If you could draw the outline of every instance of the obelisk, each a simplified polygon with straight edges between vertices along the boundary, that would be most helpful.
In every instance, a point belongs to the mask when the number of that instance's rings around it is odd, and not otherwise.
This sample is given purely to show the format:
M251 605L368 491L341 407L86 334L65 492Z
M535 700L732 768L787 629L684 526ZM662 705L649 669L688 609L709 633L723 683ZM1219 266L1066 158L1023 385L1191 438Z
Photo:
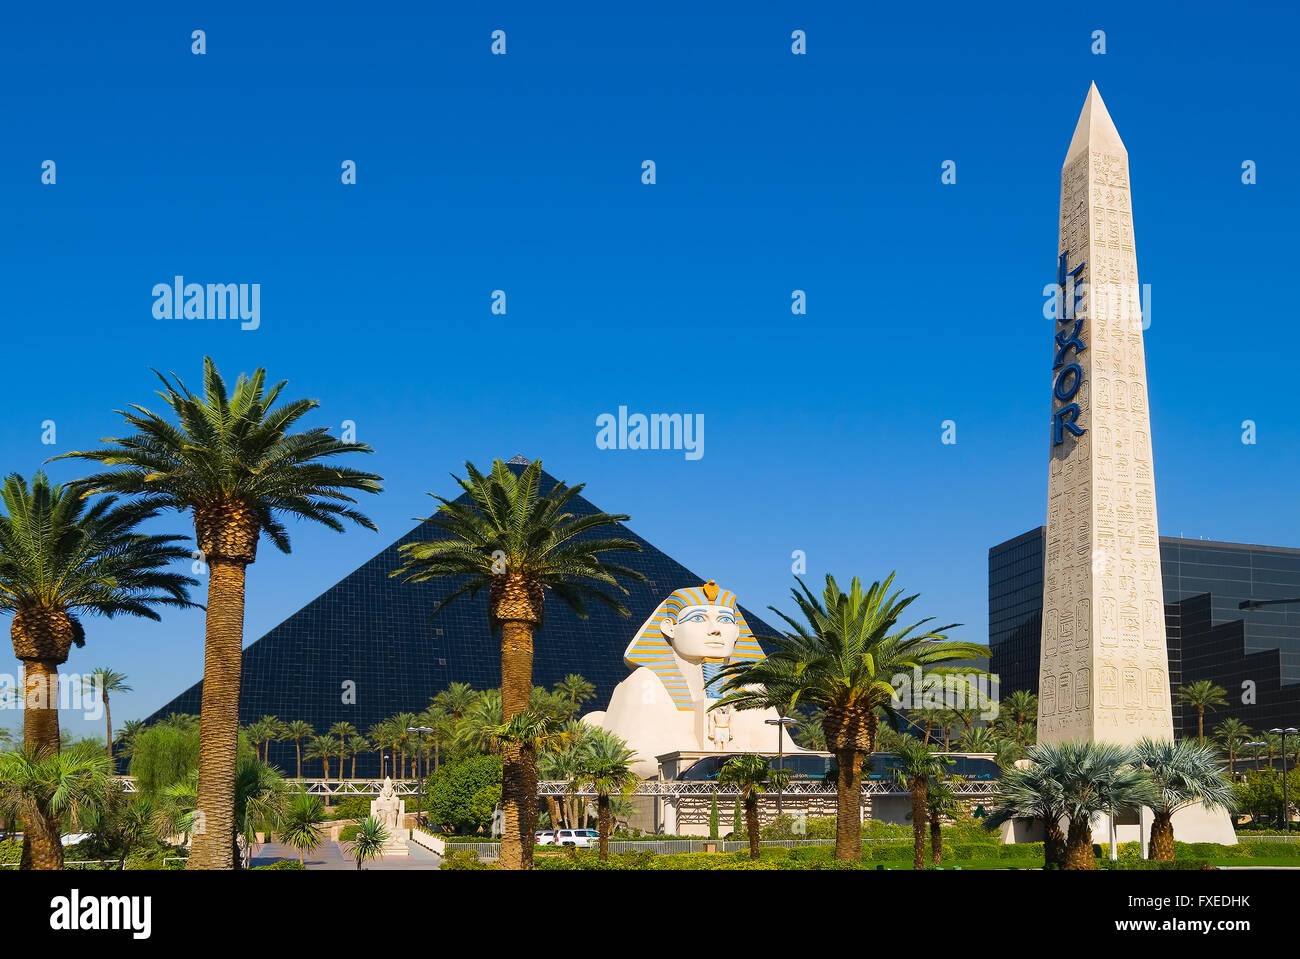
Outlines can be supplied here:
M1094 83L1089 90L1062 169L1057 286L1054 319L1049 486L1039 687L1039 741L1051 743L1074 738L1129 745L1144 736L1172 740L1173 731L1145 359L1127 152Z

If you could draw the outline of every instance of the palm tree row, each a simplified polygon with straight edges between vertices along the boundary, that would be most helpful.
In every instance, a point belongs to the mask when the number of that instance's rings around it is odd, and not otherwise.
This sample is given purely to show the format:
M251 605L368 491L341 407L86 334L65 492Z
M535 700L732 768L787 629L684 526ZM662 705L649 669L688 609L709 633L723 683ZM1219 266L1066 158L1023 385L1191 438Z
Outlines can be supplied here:
M293 431L296 423L319 404L312 400L280 401L284 382L268 387L264 370L240 376L230 392L211 359L205 357L202 393L191 393L178 378L158 374L169 418L136 404L121 412L129 433L98 449L56 456L93 461L108 469L65 485L51 484L41 472L29 483L19 474L8 475L0 492L0 612L12 613L11 638L25 674L24 744L33 763L59 752L57 673L72 647L85 644L85 616L136 616L158 620L161 608L194 606L188 593L198 580L167 570L172 562L191 558L182 536L145 534L140 525L169 510L190 514L202 565L208 576L204 675L201 717L203 731L197 791L208 827L196 837L192 868L232 868L236 825L236 764L245 574L263 534L281 551L290 551L285 519L296 517L342 531L345 520L373 529L373 523L354 508L353 492L378 493L380 477L324 462L346 453L370 451L364 444L335 440L324 427ZM123 690L119 676L106 669L98 680L103 693ZM33 843L46 843L54 824L29 831ZM42 849L37 858L47 863L57 858L57 850ZM114 744L109 719L108 751Z

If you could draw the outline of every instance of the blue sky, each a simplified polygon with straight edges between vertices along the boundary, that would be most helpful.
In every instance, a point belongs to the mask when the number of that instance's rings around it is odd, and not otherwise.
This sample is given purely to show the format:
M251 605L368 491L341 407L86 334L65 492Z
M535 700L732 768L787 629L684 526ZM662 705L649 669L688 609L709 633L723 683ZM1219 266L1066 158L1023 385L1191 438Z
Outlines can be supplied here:
M925 613L965 623L960 636L987 638L987 548L1044 522L1052 324L1042 318L1042 286L1054 280L1060 166L1089 83L1096 80L1130 153L1140 278L1153 287L1147 354L1162 534L1298 546L1300 529L1288 478L1300 467L1290 401L1298 139L1290 46L1300 18L1284 5L1133 10L1129 4L886 7L850 4L566 5L560 14L517 3L454 9L313 4L310 14L269 12L266 4L10 6L0 16L0 262L6 333L0 468L30 475L45 458L119 432L114 408L152 401L152 366L197 380L204 353L230 375L260 365L323 404L315 424L353 422L388 490L365 505L382 532L297 530L290 558L266 546L249 576L246 639L253 640L411 527L462 464L522 453L571 481L662 549L758 608L786 600L793 550L805 550L809 575L875 578L895 569ZM202 613L151 622L93 622L68 671L109 664L130 675L136 692L115 702L115 722L144 715L201 675ZM261 324L153 319L151 287L180 274L195 282L261 283ZM618 410L703 414L706 454L597 450L595 418ZM807 291L808 316L790 314L794 289ZM494 29L507 31L507 55L489 53ZM491 292L506 290L507 315L490 314ZM807 31L807 55L791 54L792 30ZM342 161L356 161L357 185L340 183ZM1242 420L1257 421L1258 443L1242 444ZM192 30L206 30L206 54L190 53ZM957 444L940 443L943 420L957 422ZM1258 184L1241 184L1244 160L1257 163ZM943 161L956 162L957 184L940 184ZM56 161L56 184L41 184L42 161ZM641 184L642 161L655 161L657 183ZM1091 53L1093 30L1106 31L1106 54ZM81 469L65 461L49 468L62 481ZM43 421L56 422L56 444L41 444Z

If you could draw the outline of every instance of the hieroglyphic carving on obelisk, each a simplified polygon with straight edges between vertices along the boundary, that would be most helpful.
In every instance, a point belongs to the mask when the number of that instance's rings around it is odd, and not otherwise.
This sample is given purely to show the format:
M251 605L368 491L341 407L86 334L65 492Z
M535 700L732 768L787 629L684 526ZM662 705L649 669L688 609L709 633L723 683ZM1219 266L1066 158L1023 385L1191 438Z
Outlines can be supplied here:
M1053 356L1051 443L1039 692L1039 740L1047 743L1076 738L1128 744L1144 736L1171 739L1173 734L1150 424L1127 152L1094 84L1090 89L1063 164Z

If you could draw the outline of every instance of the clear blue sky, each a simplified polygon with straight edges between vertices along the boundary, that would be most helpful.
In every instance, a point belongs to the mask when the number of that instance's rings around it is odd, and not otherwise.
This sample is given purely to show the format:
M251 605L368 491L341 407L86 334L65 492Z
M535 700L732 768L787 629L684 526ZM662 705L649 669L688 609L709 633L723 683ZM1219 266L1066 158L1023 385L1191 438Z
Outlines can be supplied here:
M1154 289L1147 345L1161 533L1298 546L1300 532L1290 480L1300 465L1291 399L1297 213L1294 8L1241 5L977 5L741 4L565 5L562 15L529 4L372 6L136 3L8 6L0 17L0 274L6 323L0 468L30 475L46 457L120 432L113 408L153 399L151 365L196 380L206 352L230 375L260 365L323 404L316 423L354 421L388 490L365 505L382 532L299 530L291 558L266 545L249 578L246 636L250 642L407 530L464 463L523 452L609 510L628 512L638 533L757 608L786 601L793 549L806 551L810 577L898 574L924 611L987 639L987 548L1044 521L1052 324L1042 319L1042 285L1054 281L1060 165L1090 81L1096 80L1130 152L1140 277ZM115 721L144 715L201 675L202 613L152 623L92 621L67 670L108 664L129 674L137 691L115 703ZM261 283L261 329L242 332L234 321L155 321L151 288L179 273L191 281ZM706 455L597 450L595 418L618 409L704 414ZM790 315L793 289L807 290L808 316ZM791 55L791 30L807 31L807 56ZM507 31L507 55L489 54L492 30ZM494 289L507 291L507 316L488 312ZM339 183L344 159L358 163L358 185ZM1258 422L1258 444L1241 444L1242 420ZM958 444L941 445L941 422L956 420ZM206 30L207 54L191 54L191 30ZM57 184L40 184L43 160L57 162ZM942 161L956 161L957 184L940 184ZM1256 161L1258 184L1241 184L1242 161ZM657 163L657 184L640 183L645 159ZM56 422L57 444L41 445L44 420ZM1106 31L1106 55L1089 52L1096 29ZM66 461L50 469L62 481L80 470Z

